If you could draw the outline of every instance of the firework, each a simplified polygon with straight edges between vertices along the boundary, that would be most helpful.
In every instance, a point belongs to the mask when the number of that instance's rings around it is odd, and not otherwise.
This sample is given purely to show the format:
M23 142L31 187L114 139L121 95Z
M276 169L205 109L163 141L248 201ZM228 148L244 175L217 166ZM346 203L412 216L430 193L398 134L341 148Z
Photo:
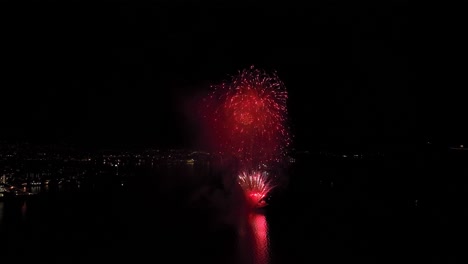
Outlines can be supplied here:
M256 208L266 206L265 199L273 187L273 180L269 173L278 165L284 161L290 141L289 129L287 123L287 92L283 83L275 73L269 74L263 70L257 69L252 66L239 72L228 80L211 86L212 91L204 101L206 106L204 116L208 122L205 127L209 130L209 141L220 156L230 161L234 160L237 165L238 181L251 205Z
M269 177L267 172L254 171L249 173L243 170L238 176L238 181L244 192L249 203L253 207L261 207L266 205L265 199L266 197L273 187L271 179Z
M206 102L208 107L206 115L210 121L209 126L213 133L211 140L219 154L237 159L242 169L251 169L262 164L272 164L282 161L286 153L286 149L290 143L290 137L286 119L287 115L287 94L284 84L275 73L269 74L253 67L243 70L229 80L216 85L212 85L212 91Z

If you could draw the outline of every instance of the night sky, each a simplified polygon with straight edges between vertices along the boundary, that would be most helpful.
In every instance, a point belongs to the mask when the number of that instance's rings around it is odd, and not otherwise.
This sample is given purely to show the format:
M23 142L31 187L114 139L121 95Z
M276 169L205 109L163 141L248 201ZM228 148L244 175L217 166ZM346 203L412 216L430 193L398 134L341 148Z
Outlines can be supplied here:
M175 1L97 1L33 1L19 4L2 4L2 51L2 82L0 112L1 121L0 140L28 140L38 142L72 142L82 144L133 144L168 147L196 147L197 132L192 103L207 91L209 84L218 82L241 69L252 65L269 70L276 70L289 91L289 115L295 143L298 148L311 148L328 145L366 146L423 140L427 137L445 138L447 134L439 127L458 122L451 114L459 108L439 110L432 101L436 96L409 81L408 50L409 40L408 9L406 1L374 1L358 3L354 1L315 1L307 6L261 2L248 3L221 1L217 4Z

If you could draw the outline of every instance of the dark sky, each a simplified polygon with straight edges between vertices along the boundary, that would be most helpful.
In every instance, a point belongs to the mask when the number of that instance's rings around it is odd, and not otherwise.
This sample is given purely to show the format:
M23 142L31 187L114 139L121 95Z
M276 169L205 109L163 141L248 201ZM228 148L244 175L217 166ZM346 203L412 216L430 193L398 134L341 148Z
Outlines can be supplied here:
M211 4L205 1L134 1L33 1L1 5L2 23L3 63L0 112L1 122L0 139L24 139L42 142L74 142L82 144L138 144L154 146L192 147L196 137L195 121L188 118L185 103L206 92L207 86L251 65L277 71L289 90L289 114L296 144L304 148L335 143L357 145L377 144L441 135L434 122L450 122L433 107L433 95L409 84L409 40L408 9L406 1L373 1L358 3L354 1L314 1L307 6L235 1Z

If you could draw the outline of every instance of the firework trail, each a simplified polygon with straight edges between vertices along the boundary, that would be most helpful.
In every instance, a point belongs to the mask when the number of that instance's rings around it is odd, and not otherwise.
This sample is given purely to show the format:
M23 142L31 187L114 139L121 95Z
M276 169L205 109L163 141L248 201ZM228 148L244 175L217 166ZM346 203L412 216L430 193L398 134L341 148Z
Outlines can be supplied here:
M205 100L206 111L204 115L208 121L207 127L211 132L210 141L215 147L216 152L223 157L232 158L238 162L238 179L249 200L253 200L257 203L262 201L271 189L272 182L265 170L269 169L284 161L291 140L287 123L287 92L283 83L275 73L269 74L263 70L257 69L253 66L238 72L228 80L211 86L212 91Z

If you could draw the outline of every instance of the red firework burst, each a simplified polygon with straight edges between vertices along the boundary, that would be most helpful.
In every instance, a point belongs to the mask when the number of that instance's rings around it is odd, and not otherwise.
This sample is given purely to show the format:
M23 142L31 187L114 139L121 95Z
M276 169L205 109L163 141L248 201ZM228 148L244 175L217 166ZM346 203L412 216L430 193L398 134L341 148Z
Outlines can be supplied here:
M254 171L250 173L246 172L247 171L242 171L238 176L238 181L244 192L248 201L250 206L256 208L262 207L266 205L265 199L266 197L273 187L271 179L269 179L267 172Z
M207 100L208 111L206 115L210 121L209 126L214 136L210 139L220 154L238 159L242 169L252 169L260 166L282 161L290 142L289 130L287 124L287 92L283 83L275 73L269 74L263 70L257 69L253 67L243 70L229 80L212 86L212 92Z

